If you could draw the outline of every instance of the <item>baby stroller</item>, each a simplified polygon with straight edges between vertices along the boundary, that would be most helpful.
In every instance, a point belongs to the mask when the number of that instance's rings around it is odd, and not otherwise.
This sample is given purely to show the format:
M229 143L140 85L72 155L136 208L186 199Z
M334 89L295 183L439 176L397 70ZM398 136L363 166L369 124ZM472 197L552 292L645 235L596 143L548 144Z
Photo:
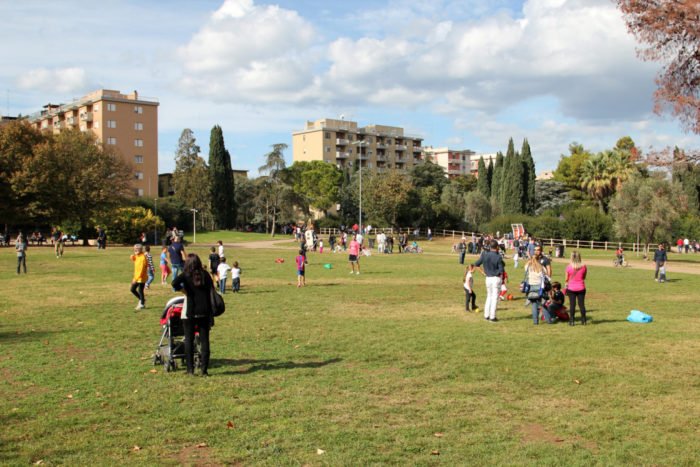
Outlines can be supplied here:
M179 358L181 365L185 364L184 330L182 322L181 315L184 303L186 297L182 296L171 298L165 305L160 321L163 331L155 353L153 356L153 366L162 364L166 372L176 371L177 366L175 360ZM199 333L195 329L194 350L194 362L195 368L201 367L201 345L199 339Z

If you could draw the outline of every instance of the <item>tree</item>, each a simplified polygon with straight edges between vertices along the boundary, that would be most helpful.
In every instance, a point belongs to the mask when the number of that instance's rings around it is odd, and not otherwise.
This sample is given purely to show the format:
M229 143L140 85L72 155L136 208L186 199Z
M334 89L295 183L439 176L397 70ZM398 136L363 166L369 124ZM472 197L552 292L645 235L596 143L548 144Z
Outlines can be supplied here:
M29 218L57 223L71 222L80 226L80 235L86 243L88 237L92 232L88 230L96 216L121 204L128 198L133 197L133 169L123 158L107 147L99 144L94 134L90 132L82 132L76 129L67 129L56 135L49 136L34 148L34 155L26 160L20 172L14 177L13 186L20 198L28 201L24 208Z
M311 161L309 162L295 162L290 168L294 173L292 183L295 193L307 199L310 205L326 214L326 211L339 201L339 190L342 180L343 174L338 168L331 164L321 161Z
M410 176L414 187L419 188L431 186L436 188L439 194L442 190L442 188L449 182L445 175L445 171L443 167L430 161L428 161L423 164L415 165L410 172Z
M212 180L207 166L203 158L199 157L200 149L191 129L184 129L181 134L175 154L176 165L172 182L175 193L174 197L189 209L196 208L199 212L198 218L202 227L212 224L214 220L211 210L212 191L211 186Z
M565 184L562 182L554 180L543 180L539 181L536 181L536 205L538 206L534 214L538 215L548 210L552 210L569 203L570 202L569 191Z
M680 119L685 128L695 133L700 133L700 48L700 10L697 0L682 1L674 0L617 0L618 6L624 14L628 29L641 43L648 44L647 48L639 51L639 55L646 60L659 61L665 64L656 81L658 88L655 94L655 112L660 113L667 105L671 107L672 114Z
M211 200L211 207L215 224L218 228L227 229L232 229L235 225L236 213L234 183L230 155L225 147L223 133L220 126L216 125L211 129L210 139L209 162L209 173Z
M363 186L363 196L366 200L363 205L366 209L368 221L383 225L398 226L397 220L400 213L405 207L409 199L409 194L412 187L411 183L404 174L391 170L388 174L380 176L371 176L366 186Z
M535 190L536 186L536 172L534 160L531 153L531 149L528 140L524 138L522 146L521 155L523 166L523 179L524 191L523 189L524 198L522 204L525 212L529 214L533 214L537 208L537 203Z
M569 146L569 156L561 155L557 168L553 174L553 179L564 183L570 191L570 195L572 199L583 199L584 193L581 189L583 168L586 163L592 156L583 146L573 141Z
M614 220L614 227L617 234L621 237L633 238L638 236L641 240L647 244L658 241L667 241L672 225L681 215L687 207L687 197L679 183L675 182L670 182L665 178L665 174L654 174L650 177L633 176L612 199L610 207Z
M490 189L486 165L483 156L479 158L478 165L477 173L478 177L477 182L477 188L480 193L486 197L491 196L491 187Z
M45 141L45 136L25 121L16 120L0 128L0 219L7 223L26 221L25 207L31 200L26 197L29 193L25 192L23 197L14 187L17 182L16 178L22 171L22 166L33 159L35 148Z
M613 192L614 182L614 177L610 171L606 159L602 153L599 154L589 159L583 167L581 181L581 186L598 205L602 212L607 212L607 200Z
M494 165L493 174L491 184L491 193L490 195L493 199L500 200L503 181L504 159L502 152L498 151L496 157L496 161Z
M685 154L685 152L676 147L673 152L672 180L680 184L688 198L688 209L695 215L700 209L700 168L696 162L689 161Z
M523 212L524 186L523 187L524 173L523 164L520 155L514 151L512 137L509 141L507 156L505 158L501 192L502 199L501 204L504 214L514 214Z
M282 143L272 144L272 150L264 156L266 162L258 169L260 173L267 175L260 185L260 189L258 198L260 203L264 204L264 215L266 226L266 233L270 233L274 237L277 223L283 208L283 201L289 197L292 191L291 187L282 180L282 172L286 166L283 153L289 145Z
M489 163L487 167L487 180L489 188L489 192L491 193L493 192L494 180L494 170L493 159L489 159Z
M478 229L480 225L489 219L491 215L491 206L488 198L478 191L474 191L465 195L465 210L464 215L471 228Z

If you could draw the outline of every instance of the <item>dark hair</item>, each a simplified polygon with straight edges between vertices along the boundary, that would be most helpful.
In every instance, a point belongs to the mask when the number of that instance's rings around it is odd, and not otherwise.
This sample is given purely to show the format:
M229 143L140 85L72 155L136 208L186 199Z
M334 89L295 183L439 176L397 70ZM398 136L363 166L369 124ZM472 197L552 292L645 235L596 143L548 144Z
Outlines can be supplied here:
M556 290L561 290L561 283L557 281L555 281L551 283L552 288Z
M304 250L302 249L299 250L299 255L303 255L304 254Z
M490 242L490 249L494 251L498 251L498 247L499 248L497 240L493 239Z
M201 287L204 283L204 270L199 256L193 253L188 253L183 270L183 273L191 278L193 282L196 287Z

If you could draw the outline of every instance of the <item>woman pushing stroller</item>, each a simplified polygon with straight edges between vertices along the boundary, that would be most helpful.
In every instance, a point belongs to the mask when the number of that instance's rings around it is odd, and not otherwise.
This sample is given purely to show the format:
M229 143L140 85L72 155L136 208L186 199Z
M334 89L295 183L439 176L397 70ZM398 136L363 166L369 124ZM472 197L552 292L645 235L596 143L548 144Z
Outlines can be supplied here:
M194 347L195 329L199 332L202 356L201 367L201 376L208 376L208 368L210 356L210 349L209 334L213 319L213 313L211 299L211 293L214 288L213 282L209 274L204 270L200 258L195 254L189 253L183 269L183 274L179 275L173 280L172 285L175 290L183 290L186 296L186 305L183 309L182 320L184 330L186 363L188 375L194 375Z

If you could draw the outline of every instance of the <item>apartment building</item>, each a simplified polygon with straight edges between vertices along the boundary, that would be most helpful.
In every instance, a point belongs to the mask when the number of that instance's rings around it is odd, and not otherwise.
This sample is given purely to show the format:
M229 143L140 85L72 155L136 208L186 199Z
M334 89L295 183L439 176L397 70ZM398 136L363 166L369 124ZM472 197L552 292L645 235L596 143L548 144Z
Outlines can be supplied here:
M133 184L134 194L138 196L156 197L158 192L158 101L153 98L140 97L136 90L129 94L123 94L119 91L100 89L67 104L47 104L41 111L27 117L30 123L40 130L57 133L66 128L78 128L82 131L92 131L103 144L113 148L128 162L134 167Z
M342 119L324 119L307 122L303 130L293 132L292 139L293 161L322 161L336 165L340 169L355 167L359 164L363 168L368 168L380 173L391 170L406 172L417 164L423 163L425 159L422 144L423 138L405 135L403 128L383 125L371 125L359 128L357 122L349 121Z
M428 146L424 148L424 154L437 164L444 168L446 177L453 178L459 176L471 174L478 178L478 163L480 158L483 157L487 167L491 159L495 165L496 153L484 153L480 154L468 149L463 150L451 149L447 147L435 148Z

